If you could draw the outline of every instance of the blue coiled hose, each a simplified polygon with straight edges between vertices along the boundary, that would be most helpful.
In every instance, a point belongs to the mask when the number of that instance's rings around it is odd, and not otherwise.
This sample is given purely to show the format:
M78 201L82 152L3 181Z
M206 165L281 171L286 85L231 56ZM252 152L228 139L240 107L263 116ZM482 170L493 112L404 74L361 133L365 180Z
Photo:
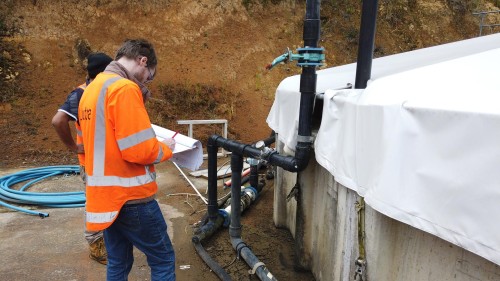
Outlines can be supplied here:
M63 174L79 174L79 166L69 165L71 166L51 166L29 169L0 177L0 205L11 209L42 217L49 217L48 213L38 212L16 206L8 203L35 205L56 208L65 208L84 207L85 203L85 191L51 193L31 192L26 191L30 185L50 177ZM11 186L24 182L28 182L17 190L11 189Z

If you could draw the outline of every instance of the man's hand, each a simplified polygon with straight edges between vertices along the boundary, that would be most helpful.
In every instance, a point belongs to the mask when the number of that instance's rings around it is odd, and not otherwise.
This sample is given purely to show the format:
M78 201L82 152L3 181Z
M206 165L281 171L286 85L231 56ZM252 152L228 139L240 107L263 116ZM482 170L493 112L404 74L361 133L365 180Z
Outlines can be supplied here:
M166 144L171 150L172 151L174 151L176 143L176 141L172 138L167 138L163 140L162 143Z

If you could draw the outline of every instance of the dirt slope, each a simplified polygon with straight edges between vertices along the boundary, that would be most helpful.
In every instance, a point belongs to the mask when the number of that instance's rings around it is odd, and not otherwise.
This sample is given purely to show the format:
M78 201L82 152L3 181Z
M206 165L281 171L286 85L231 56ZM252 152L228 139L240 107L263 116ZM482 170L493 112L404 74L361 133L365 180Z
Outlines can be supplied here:
M274 90L285 77L300 73L300 69L292 64L279 66L268 72L263 68L288 47L294 50L302 45L302 23L305 12L305 1L283 0L210 0L197 1L163 0L82 0L78 1L6 0L0 3L0 153L0 169L62 164L77 164L76 158L64 148L50 124L51 119L70 91L83 82L85 75L83 58L90 51L104 51L112 56L124 39L140 37L150 40L156 47L159 58L158 76L152 84L154 99L148 103L151 119L155 123L186 132L186 127L175 126L178 119L229 119L230 137L245 142L251 142L268 136L270 132L265 120L274 99ZM471 15L472 10L496 10L495 1L435 0L379 0L379 13L374 56L382 56L478 36L478 19ZM335 1L322 1L322 29L320 45L326 48L327 67L353 62L356 58L361 1L339 0ZM278 258L262 257L277 261L275 266L287 280L306 280L305 275L289 272L293 262L289 258L292 247L291 235L284 230L277 234L272 221L272 190L268 192L244 221L253 237L264 239L276 236L283 243L258 251L279 254ZM219 254L228 242L215 236L211 249L213 253ZM202 128L195 136L201 139L212 133L220 133L219 128ZM245 264L233 266L234 274L247 270ZM259 228L259 232L252 232L252 227ZM225 265L232 260L219 261ZM246 275L238 280L247 280Z
M191 85L203 85L223 91L217 102L221 105L216 112L204 112L203 108L188 113L182 108L162 107L163 95L148 104L163 115L152 114L153 122L174 128L177 119L204 118L209 119L228 118L231 137L248 142L266 137L271 132L264 121L274 98L274 91L281 80L287 76L300 73L300 69L291 64L277 67L268 73L263 68L287 47L294 49L301 46L303 17L305 13L304 1L211 0L197 1L160 0L147 2L130 0L125 2L116 0L50 1L9 1L0 4L6 16L5 25L10 26L12 32L2 40L11 47L2 49L2 56L9 56L15 62L16 68L9 84L18 87L11 100L1 100L0 113L0 128L3 133L0 144L1 166L11 166L65 163L74 161L59 141L50 124L51 118L70 90L81 83L85 75L83 58L88 51L103 51L112 55L125 38L143 37L151 40L156 46L160 64L157 77L152 86L153 92L159 93L160 86L176 84L187 87L186 95L193 89ZM458 1L424 1L399 0L395 1L380 1L379 19L377 28L376 57L476 36L478 30L477 21L467 10L457 23L456 8L450 4ZM349 1L322 2L322 38L320 44L326 48L327 67L355 61L361 4ZM488 1L477 1L476 10L495 9Z

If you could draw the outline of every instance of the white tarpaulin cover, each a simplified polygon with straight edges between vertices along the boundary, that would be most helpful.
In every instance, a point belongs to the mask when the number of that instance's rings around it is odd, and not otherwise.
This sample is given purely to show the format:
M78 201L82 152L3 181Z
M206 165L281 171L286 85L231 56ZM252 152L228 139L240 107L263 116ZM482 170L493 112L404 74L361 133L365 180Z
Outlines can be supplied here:
M315 155L318 163L330 172L338 182L364 196L367 204L376 210L390 217L435 235L475 253L500 265L500 225L495 218L500 211L500 34L419 50L419 56L414 57L414 52L376 59L373 64L372 79L365 90L325 90L343 87L347 83L354 81L355 65L344 66L318 73L318 92L325 91L322 121L315 142ZM277 132L280 140L293 149L296 142L296 126L298 118L290 118L291 113L299 112L298 76L283 81L277 91L275 102L268 118L269 126ZM397 65L393 71L387 67L392 61ZM383 71L377 70L380 61L384 61ZM438 60L429 59L424 62L421 58L436 56ZM429 50L429 56L420 56ZM332 74L344 70L341 75Z

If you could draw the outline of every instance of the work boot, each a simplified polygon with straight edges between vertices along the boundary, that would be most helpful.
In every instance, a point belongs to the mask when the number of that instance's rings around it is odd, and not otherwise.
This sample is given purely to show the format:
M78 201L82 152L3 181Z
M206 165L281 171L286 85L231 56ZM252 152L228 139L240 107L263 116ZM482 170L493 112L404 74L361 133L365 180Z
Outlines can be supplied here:
M103 237L101 237L89 245L90 254L90 258L104 265L107 265L107 252L105 246Z

